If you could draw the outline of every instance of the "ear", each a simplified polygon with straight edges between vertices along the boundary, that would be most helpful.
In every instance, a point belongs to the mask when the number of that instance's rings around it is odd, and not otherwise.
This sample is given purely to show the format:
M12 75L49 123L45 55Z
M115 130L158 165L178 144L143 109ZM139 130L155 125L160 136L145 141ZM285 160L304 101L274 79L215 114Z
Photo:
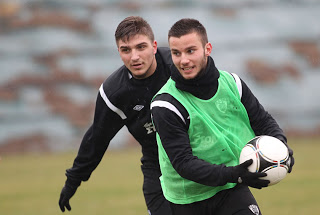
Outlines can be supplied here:
M153 44L154 54L158 53L157 52L157 41L155 39L153 43L152 46Z
M212 45L209 41L205 46L205 56L209 56L211 53L212 49Z

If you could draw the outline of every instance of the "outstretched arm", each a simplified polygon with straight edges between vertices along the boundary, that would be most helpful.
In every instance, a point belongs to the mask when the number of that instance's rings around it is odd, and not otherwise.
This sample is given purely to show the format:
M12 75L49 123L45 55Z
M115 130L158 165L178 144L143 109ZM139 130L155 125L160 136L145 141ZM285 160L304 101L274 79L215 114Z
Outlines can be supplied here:
M87 181L90 177L92 173L99 164L104 154L108 147L111 140L116 134L123 126L123 121L120 116L113 111L108 107L103 99L100 93L97 98L93 124L90 127L85 134L83 138L77 155L73 163L72 168L66 170L67 179L63 188L60 195L59 204L61 211L64 212L66 207L70 212L71 208L69 202L70 198L74 195L77 189L80 185L82 181Z

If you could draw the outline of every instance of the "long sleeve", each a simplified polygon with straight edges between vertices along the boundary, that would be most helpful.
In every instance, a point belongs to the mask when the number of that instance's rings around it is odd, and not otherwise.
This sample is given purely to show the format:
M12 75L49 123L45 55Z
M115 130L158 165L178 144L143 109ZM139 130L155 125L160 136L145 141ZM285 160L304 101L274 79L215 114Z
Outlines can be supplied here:
M164 101L173 105L177 109L173 111L167 108L155 106L151 111L155 127L161 139L161 142L172 165L179 175L187 179L209 186L220 186L232 181L233 179L232 172L232 168L229 168L224 165L213 165L195 156L193 156L188 133L189 124L188 117L189 115L185 108L175 99L170 94L159 94L153 101ZM262 106L245 83L241 80L242 86L242 97L241 101L245 108L249 117L250 123L251 126L256 135L268 135L276 137L285 142L286 142L286 138L278 124L274 119ZM212 97L212 91L217 90L215 89L208 90ZM210 96L202 93L202 96L206 97Z
M248 114L251 126L256 135L267 135L275 137L286 143L287 141L286 137L276 121L264 108L257 99L243 80L241 80L242 88L242 96L241 101L244 106L245 107Z
M213 165L193 155L188 134L188 127L176 113L164 107L153 107L151 111L155 127L161 139L162 144L169 158L172 165L179 175L189 180L209 186L221 186L232 180L231 172L232 170L224 165ZM177 109L187 121L187 113L183 106L171 96L168 94L163 94L156 97L154 101L167 101L175 106Z
M124 124L122 119L106 105L99 93L97 98L93 124L89 128L85 134L83 138L77 155L74 161L72 168L68 169L66 172L67 177L78 180L84 181L88 180L91 174L100 162L104 154L108 147L111 140L116 134L123 126Z

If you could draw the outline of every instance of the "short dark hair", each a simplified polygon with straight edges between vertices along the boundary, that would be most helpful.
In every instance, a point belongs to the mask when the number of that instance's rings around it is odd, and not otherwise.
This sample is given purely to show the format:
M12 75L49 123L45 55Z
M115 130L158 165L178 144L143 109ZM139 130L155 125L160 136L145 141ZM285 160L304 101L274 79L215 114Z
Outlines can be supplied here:
M119 24L115 32L115 39L118 46L119 39L120 40L125 41L129 41L130 37L134 36L138 34L146 35L153 43L154 39L154 35L152 29L146 20L139 16L129 16L119 23Z
M201 38L202 43L204 46L208 43L208 39L206 30L205 28L198 20L189 18L183 18L175 23L171 28L169 31L168 35L168 39L169 41L170 37L175 37L179 38L182 36L195 32L199 34Z

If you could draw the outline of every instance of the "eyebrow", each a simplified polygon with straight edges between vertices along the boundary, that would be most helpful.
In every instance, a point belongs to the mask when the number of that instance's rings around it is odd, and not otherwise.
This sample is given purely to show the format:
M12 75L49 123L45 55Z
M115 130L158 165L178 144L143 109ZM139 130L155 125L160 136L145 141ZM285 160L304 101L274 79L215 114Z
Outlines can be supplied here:
M195 45L191 45L193 46L190 46L184 49L185 50L187 50L192 49L197 47ZM179 50L175 49L171 49L171 52L175 52L173 51L177 52L181 52Z
M133 46L136 47L142 45L146 45L149 43L145 42L140 42L142 43L139 43ZM119 48L121 49L126 48L130 48L130 46L120 46Z
M177 52L179 50L175 49L171 49L171 52Z
M148 43L146 42L141 42L141 43L134 45L137 46L144 45L148 45Z
M122 49L129 48L129 46L120 46L119 49Z
M197 46L194 45L190 46L184 49L186 50L196 48L196 47Z

